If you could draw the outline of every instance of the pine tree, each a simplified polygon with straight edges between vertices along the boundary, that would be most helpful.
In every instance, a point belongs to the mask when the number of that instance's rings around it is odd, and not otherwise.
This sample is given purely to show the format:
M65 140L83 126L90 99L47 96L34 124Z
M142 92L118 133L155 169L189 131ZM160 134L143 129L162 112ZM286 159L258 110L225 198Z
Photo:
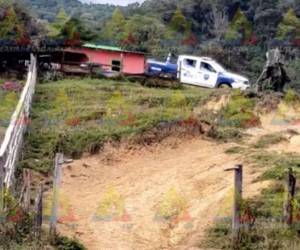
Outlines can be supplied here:
M61 8L58 13L55 19L54 26L56 26L56 28L60 29L64 27L64 26L67 22L69 18L66 13L64 9L62 8Z
M283 18L282 22L279 24L277 32L277 38L280 39L291 39L289 38L299 39L300 37L300 20L296 15L295 11L294 11L291 7Z
M115 26L120 28L120 29L124 27L125 23L125 19L122 12L119 8L116 8L112 15L112 19L111 20L112 24L116 25Z
M13 4L13 0L0 0L0 7L7 7L12 5Z
M182 13L180 9L178 7L177 9L172 17L171 21L170 22L170 27L173 31L180 32L187 32L189 27L188 23L185 17Z
M0 24L0 37L3 38L13 38L16 34L17 28L19 24L17 16L13 6L11 6L7 8L5 12L5 16L1 23Z
M243 39L244 41L246 40L250 40L252 36L253 30L252 24L250 23L245 15L239 7L230 23L227 31L225 34L225 39L230 40L236 40Z
M62 32L65 26L69 20L69 18L64 9L62 8L61 8L56 16L54 23L52 24L48 27L49 31L49 36L53 37L61 35Z
M104 38L118 44L124 39L124 36L126 21L122 12L119 8L116 8L112 15L112 16L111 20L106 23L103 33L104 34Z

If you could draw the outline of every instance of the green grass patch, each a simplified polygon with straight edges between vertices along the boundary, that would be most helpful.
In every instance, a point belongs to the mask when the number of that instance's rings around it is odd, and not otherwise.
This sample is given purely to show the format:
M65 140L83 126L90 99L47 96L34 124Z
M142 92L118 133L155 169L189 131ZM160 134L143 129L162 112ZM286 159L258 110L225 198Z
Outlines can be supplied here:
M284 202L286 197L285 180L289 168L293 168L294 173L298 181L300 178L300 154L271 152L252 147L247 148L238 146L234 146L226 151L230 154L244 154L248 162L247 164L251 164L255 167L267 168L258 180L272 180L273 184L268 188L263 190L259 196L244 201L243 208L250 207L251 216L255 218L255 223L251 226L242 228L239 242L235 245L232 244L231 219L230 217L217 220L214 225L207 233L207 237L201 244L201 248L226 249L281 249L300 249L300 243L299 233L300 229L300 186L296 185L296 196L293 204L293 208L295 212L294 223L292 227L286 228L282 223ZM243 215L245 210L242 213L242 219Z
M202 103L211 94L213 90L190 87L184 87L178 90L170 89L148 88L136 83L91 79L77 79L73 78L50 83L37 85L31 116L32 120L25 141L25 152L20 166L44 172L48 172L52 167L55 152L60 151L74 158L80 157L83 152L97 152L105 142L133 136L148 130L160 124L187 119L193 115L193 109Z
M270 146L278 144L285 141L288 141L286 137L281 133L273 133L271 134L264 135L252 146L255 148L266 148Z
M255 113L255 103L254 99L248 98L245 94L238 90L234 90L231 94L229 101L225 107L216 114L211 113L207 114L208 120L212 122L215 126L208 134L208 136L216 140L224 142L228 142L232 141L237 142L241 141L247 135L243 132L245 128L254 127L260 125L260 121L258 117Z
M230 221L227 220L226 222L216 224L208 233L208 236L205 241L199 244L199 247L203 249L225 249L248 250L253 250L251 249L263 250L267 249L274 250L288 250L292 249L294 250L299 249L300 245L300 241L296 230L284 228L282 224L278 222L273 222L261 219L262 220L257 221L255 226L250 230L242 231L240 237L241 237L240 241L236 244L232 244L231 233L231 226Z
M2 86L5 82L5 80L1 79L0 80L0 143L4 136L6 130L9 125L11 118L12 115L17 105L20 96L20 92L15 92L11 90L6 90L2 88Z
M297 105L299 106L300 102L300 100L299 96L296 92L295 90L291 89L289 89L285 95L284 97L284 101L286 104L294 106Z
M288 169L288 168L292 167L296 173L300 172L300 155L291 153L281 154L274 151L270 152L263 151L259 152L256 152L253 154L249 156L249 161L255 165L257 167L267 167L267 169L261 177L261 180L283 180Z
M216 140L223 142L230 142L234 141L235 142L239 142L244 138L245 134L242 130L242 129L234 127L230 127L216 126L216 127L210 130L208 134L208 136Z
M12 115L17 105L19 99L20 93L15 92L11 91L3 90L1 86L4 82L3 80L0 80L0 127L5 128L8 126Z
M254 112L255 106L255 100L245 96L241 91L235 90L232 94L230 99L229 102L225 108L222 113L222 116L220 120L220 125L222 126L226 126L243 128L252 127L256 126L260 124L260 121L258 117Z
M228 148L225 152L225 153L230 154L242 154L246 152L247 150L247 148L239 146L233 146L235 147Z

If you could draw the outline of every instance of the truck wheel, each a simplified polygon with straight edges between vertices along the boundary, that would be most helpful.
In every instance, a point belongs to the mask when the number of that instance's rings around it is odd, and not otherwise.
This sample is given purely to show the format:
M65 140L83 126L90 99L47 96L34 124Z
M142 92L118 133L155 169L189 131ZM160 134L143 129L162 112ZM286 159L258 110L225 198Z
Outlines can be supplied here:
M218 88L228 89L233 87L229 84L227 83L226 83L222 83L218 85Z

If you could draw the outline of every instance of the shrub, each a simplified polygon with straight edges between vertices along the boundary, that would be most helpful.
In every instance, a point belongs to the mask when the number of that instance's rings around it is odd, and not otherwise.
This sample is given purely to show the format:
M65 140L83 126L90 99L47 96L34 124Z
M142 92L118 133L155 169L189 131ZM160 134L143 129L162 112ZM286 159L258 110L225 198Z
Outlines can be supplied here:
M55 246L56 246L58 250L86 250L86 248L76 239L72 239L65 237L59 237L56 239Z
M298 104L298 105L300 104L300 100L298 95L294 90L290 89L289 89L285 95L284 97L284 101L285 103L293 106Z
M223 126L230 126L239 127L243 128L256 126L260 124L259 118L254 114L255 102L253 99L248 98L243 95L243 93L237 90L238 91L234 91L231 97L229 102L223 111L220 123Z
M274 133L270 134L264 135L253 145L255 148L267 148L269 146L278 144L282 142L287 141L287 139L283 134L279 133Z

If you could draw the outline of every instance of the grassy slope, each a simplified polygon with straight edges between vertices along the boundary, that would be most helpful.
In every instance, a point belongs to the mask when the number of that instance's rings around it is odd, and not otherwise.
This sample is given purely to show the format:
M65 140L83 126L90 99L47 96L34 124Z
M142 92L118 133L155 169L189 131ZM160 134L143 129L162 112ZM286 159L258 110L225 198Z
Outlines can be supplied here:
M19 93L17 93L10 91L4 91L1 87L1 85L6 81L1 79L0 80L0 143L5 133L5 131L9 124L11 117L11 116L15 109L18 102L19 97Z
M116 82L104 80L80 79L67 79L62 81L38 85L32 112L32 122L26 138L25 152L21 166L32 168L46 173L51 168L55 152L60 151L73 157L78 157L85 151L93 152L100 148L104 141L115 140L134 135L151 128L162 122L172 121L187 118L191 115L192 109L210 94L211 90L189 87L185 87L179 90L146 88L138 84L125 82Z
M300 226L299 219L300 197L299 193L300 187L297 186L294 208L296 212L294 225L290 228L284 227L282 223L282 216L283 206L286 195L286 191L284 185L284 180L288 168L292 166L298 179L300 178L299 165L300 155L297 154L269 152L261 149L249 149L236 147L227 153L236 153L243 152L247 159L248 157L249 164L253 164L254 168L269 166L268 170L257 180L259 181L270 180L274 183L270 187L263 190L261 195L248 200L244 200L243 208L250 208L255 218L255 223L251 230L242 230L241 239L239 243L234 247L231 240L231 222L230 218L225 218L217 221L214 227L209 230L206 241L201 245L208 248L225 249L270 249L274 250L289 249L299 249L300 243L299 234Z
M231 236L231 222L230 218L225 218L217 221L214 227L209 230L206 241L200 245L205 248L224 249L299 249L300 243L299 235L300 229L300 187L297 183L296 190L296 196L293 205L295 213L294 223L292 227L288 228L283 226L282 221L282 216L283 206L286 196L286 191L284 186L287 170L292 167L298 181L300 178L300 155L296 153L282 153L268 150L269 147L287 140L287 137L281 132L264 135L255 143L251 145L234 146L226 151L229 154L242 154L246 162L255 168L267 168L263 174L257 181L272 181L272 185L268 188L264 189L261 195L252 199L243 201L244 212L249 207L256 220L254 226L249 230L242 230L241 240L235 247L232 245ZM294 105L300 105L300 100L290 91L285 95L284 102Z

